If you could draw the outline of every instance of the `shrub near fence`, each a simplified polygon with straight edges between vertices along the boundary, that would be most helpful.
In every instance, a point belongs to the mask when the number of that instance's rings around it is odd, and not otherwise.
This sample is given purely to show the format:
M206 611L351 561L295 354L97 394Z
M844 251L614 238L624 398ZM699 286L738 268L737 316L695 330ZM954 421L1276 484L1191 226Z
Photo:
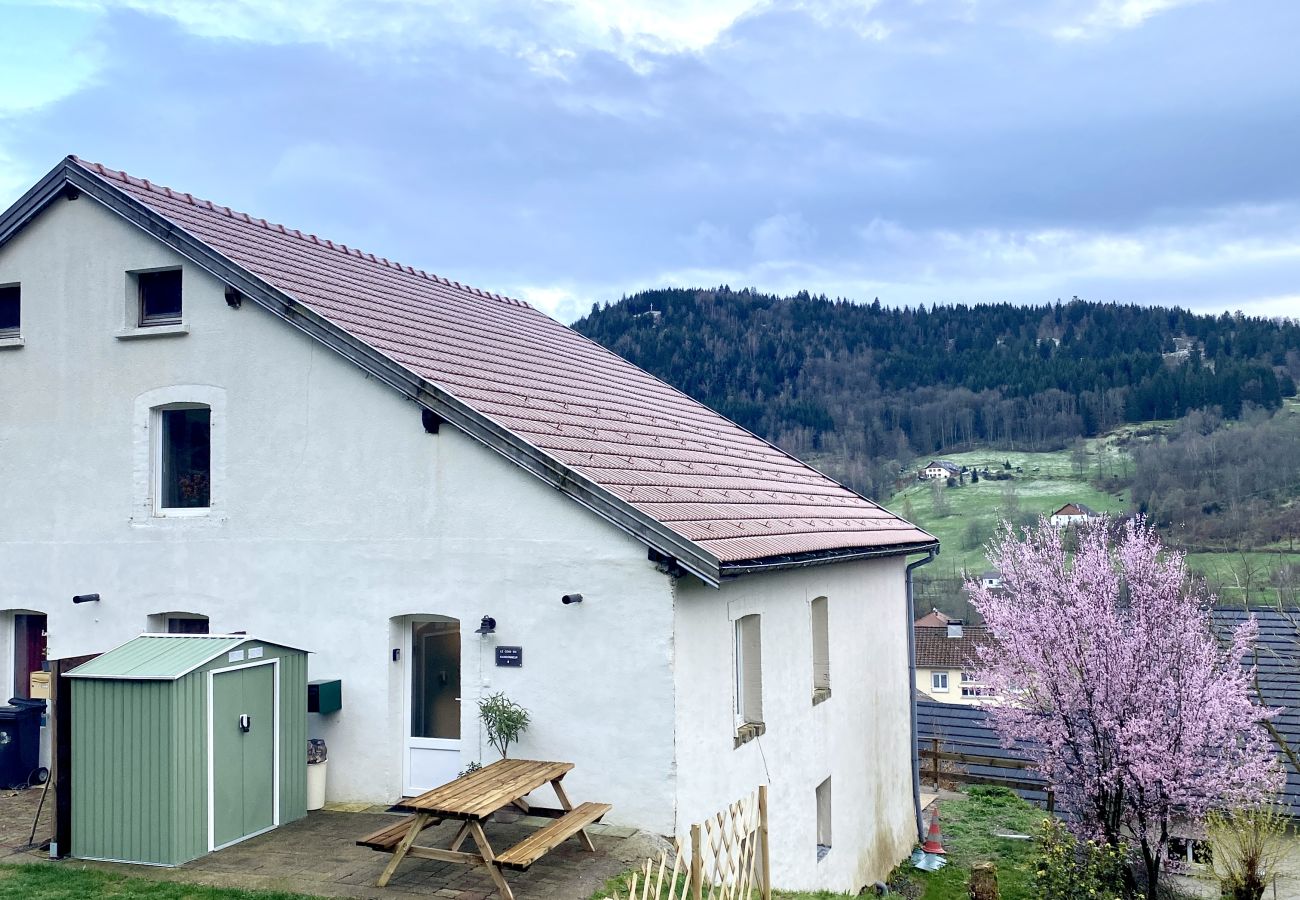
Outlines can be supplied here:
M768 819L767 788L764 784L754 792L700 823L691 826L689 851L675 841L671 851L664 851L656 858L646 859L639 871L632 873L626 896L615 891L611 900L749 900L756 893L764 900L771 900L770 867L768 852Z

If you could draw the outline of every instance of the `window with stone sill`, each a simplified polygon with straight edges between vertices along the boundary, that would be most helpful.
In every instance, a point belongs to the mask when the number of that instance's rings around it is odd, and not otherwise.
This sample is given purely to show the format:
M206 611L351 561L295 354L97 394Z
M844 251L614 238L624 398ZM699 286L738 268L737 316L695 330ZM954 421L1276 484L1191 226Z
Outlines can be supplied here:
M182 321L182 273L179 268L161 271L136 273L138 301L138 326L142 328L165 325L179 325Z
M739 618L734 621L735 703L736 747L763 733L761 619L756 613Z
M20 336L21 328L21 294L20 285L12 285L0 286L0 338L12 338Z

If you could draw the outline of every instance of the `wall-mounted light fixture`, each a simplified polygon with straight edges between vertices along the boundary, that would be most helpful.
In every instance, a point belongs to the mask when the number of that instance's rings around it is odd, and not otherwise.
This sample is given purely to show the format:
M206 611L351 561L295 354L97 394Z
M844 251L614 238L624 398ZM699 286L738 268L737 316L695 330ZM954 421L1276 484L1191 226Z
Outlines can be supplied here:
M91 594L77 595L73 595L72 602L75 604L79 604L89 602L99 602L101 599L100 594L96 593Z
M225 300L229 307L233 309L239 309L242 304L242 295L238 290L231 286L226 286L224 294Z
M493 617L486 615L482 617L480 625L475 631L476 634L483 635L495 634L496 621Z
M572 594L567 594L562 596L561 600L564 605L583 603L583 595L579 593L574 593Z

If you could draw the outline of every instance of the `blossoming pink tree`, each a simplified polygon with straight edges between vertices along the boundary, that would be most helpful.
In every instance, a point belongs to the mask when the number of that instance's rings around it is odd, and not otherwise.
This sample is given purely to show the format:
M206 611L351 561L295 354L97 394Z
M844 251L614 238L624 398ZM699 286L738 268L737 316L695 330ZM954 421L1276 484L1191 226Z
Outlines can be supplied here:
M1035 766L1052 786L1062 807L1075 815L1072 826L1086 837L1101 837L1114 846L1124 841L1140 850L1146 872L1148 897L1155 898L1174 817L1199 821L1210 807L1259 801L1279 787L1281 774L1262 723L1272 714L1251 701L1251 670L1241 664L1258 631L1252 618L1237 629L1229 646L1221 646L1211 631L1207 604L1191 591L1183 555L1162 550L1156 533L1139 521L1124 525L1113 539L1104 525L1084 530L1073 554L1063 546L1064 531L1043 523L1020 536L1008 525L992 543L988 558L1002 573L1002 588L989 590L973 580L967 588L996 641L982 652L983 678L1003 699L990 715L1004 741L1029 740Z

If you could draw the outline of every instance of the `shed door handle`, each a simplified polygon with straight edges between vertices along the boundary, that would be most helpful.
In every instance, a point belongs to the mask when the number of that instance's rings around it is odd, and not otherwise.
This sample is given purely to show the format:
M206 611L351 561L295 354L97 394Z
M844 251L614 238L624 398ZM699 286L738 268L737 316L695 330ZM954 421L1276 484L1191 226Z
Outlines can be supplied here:
M239 727L241 732L249 732L251 728L251 716L247 714L241 714L239 717Z

